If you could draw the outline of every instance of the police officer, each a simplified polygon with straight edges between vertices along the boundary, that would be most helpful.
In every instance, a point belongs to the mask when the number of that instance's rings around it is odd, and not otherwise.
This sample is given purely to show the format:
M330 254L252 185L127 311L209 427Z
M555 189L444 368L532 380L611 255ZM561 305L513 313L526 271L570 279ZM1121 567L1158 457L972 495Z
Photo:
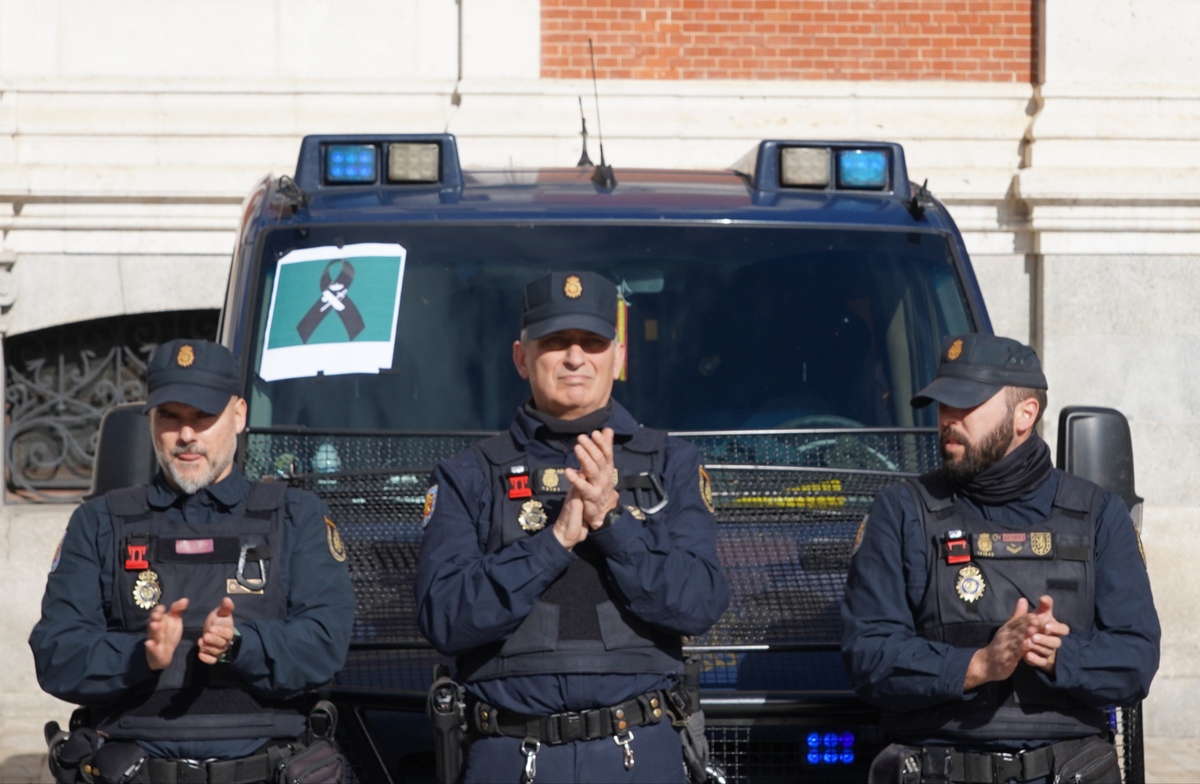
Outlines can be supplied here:
M877 497L858 537L845 592L843 654L858 693L884 710L884 732L895 741L873 762L871 782L1120 781L1111 741L1105 706L1130 704L1145 697L1158 664L1160 631L1136 531L1121 498L1091 483L1052 468L1049 449L1034 430L1045 408L1047 383L1035 351L1013 340L984 334L967 334L947 340L936 379L911 400L914 408L937 402L943 469L883 490Z
M474 740L466 760L463 781L684 782L680 734L672 726L672 704L682 670L681 636L704 634L727 608L730 592L718 561L708 478L693 445L642 426L610 395L625 358L625 346L616 340L615 284L592 272L565 272L545 276L526 285L521 338L512 345L517 372L530 383L532 398L518 409L510 430L442 463L433 472L416 584L420 628L440 652L457 657L457 677L467 691L466 711Z
M147 365L148 411L159 471L150 486L117 490L89 501L74 512L48 578L41 616L30 637L40 686L55 697L81 705L68 738L52 738L51 766L60 781L73 781L82 772L102 781L172 782L189 781L258 782L272 780L279 765L295 759L303 744L319 745L306 725L313 702L308 693L331 680L346 659L355 607L343 542L318 497L277 483L251 483L233 463L238 437L247 420L234 358L225 347L206 341L175 340L158 346Z

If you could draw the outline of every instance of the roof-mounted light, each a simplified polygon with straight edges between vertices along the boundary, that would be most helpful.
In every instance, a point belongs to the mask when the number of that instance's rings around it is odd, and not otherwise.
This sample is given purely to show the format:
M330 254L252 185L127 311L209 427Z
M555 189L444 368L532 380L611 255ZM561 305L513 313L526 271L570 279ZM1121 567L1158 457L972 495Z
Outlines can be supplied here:
M827 189L830 181L831 160L830 149L826 148L792 147L784 147L781 151L781 182L784 186Z
M365 144L330 144L325 147L324 164L324 181L328 184L373 184L378 178L378 149L375 145Z
M388 181L395 183L435 183L439 181L440 161L440 146L434 142L395 142L387 144L388 156Z
M837 183L839 188L862 190L888 190L889 156L887 150L875 149L855 149L853 150L839 150L837 156Z

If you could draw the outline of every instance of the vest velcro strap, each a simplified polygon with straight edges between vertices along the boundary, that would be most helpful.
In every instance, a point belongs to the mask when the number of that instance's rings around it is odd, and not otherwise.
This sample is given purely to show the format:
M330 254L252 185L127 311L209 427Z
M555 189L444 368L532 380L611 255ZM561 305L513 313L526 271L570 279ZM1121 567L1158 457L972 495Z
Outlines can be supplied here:
M542 717L524 715L501 710L472 698L470 712L475 729L486 736L502 736L533 740L552 745L557 745L577 741L590 741L618 735L633 728L658 723L664 715L665 695L655 690L614 706L577 712L565 712Z
M1065 547L1059 546L1056 551L1056 555L1059 559L1086 562L1092 560L1092 553L1090 548L1086 547Z
M285 503L287 484L281 481L270 481L266 482L253 482L246 504L246 512L272 512L283 507Z

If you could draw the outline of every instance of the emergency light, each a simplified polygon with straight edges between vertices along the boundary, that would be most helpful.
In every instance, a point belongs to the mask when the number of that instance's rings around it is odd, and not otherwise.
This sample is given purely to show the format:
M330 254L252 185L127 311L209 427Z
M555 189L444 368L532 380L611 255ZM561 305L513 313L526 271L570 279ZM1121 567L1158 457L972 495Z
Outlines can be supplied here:
M806 739L807 750L806 761L813 765L852 764L855 759L854 745L855 741L854 735L849 732L810 732Z
M904 198L908 196L908 180L903 151L899 144L879 142L833 142L790 140L765 140L729 168L748 177L753 188L762 192L776 192L794 189L831 192L836 191L875 192Z
M390 186L439 186L443 189L461 189L462 175L454 136L450 134L392 134L380 135L306 136L303 140L294 180L303 192L308 193L334 188Z

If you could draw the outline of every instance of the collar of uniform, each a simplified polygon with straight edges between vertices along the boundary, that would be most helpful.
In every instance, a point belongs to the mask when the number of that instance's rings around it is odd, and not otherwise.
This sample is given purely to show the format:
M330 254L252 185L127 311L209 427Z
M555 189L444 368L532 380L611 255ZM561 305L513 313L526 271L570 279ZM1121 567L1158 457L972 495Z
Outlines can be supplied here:
M244 478L237 466L234 465L230 474L222 480L199 491L207 494L223 507L231 508L247 497L250 487L250 482ZM187 494L173 488L168 484L161 469L148 489L147 498L150 505L155 508L165 509L175 505L182 498L186 498Z
M638 424L632 415L618 402L613 400L613 412L603 426L613 428L615 436L631 437L638 430ZM527 413L523 404L518 409L510 429L516 439L520 443L525 444L535 439L536 432L543 424Z

